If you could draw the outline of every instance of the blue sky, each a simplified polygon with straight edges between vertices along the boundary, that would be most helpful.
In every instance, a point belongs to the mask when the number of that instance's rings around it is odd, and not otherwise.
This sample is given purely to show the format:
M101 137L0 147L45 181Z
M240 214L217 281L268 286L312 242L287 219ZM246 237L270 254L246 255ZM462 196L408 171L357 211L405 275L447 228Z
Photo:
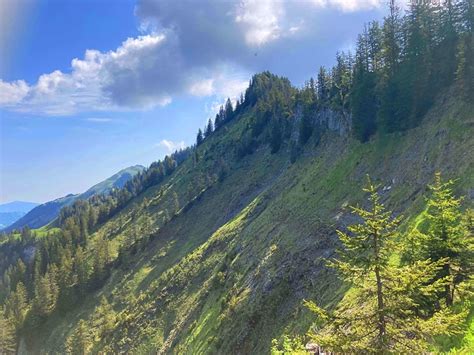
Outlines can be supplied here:
M264 70L288 77L296 85L300 85L317 71L319 65L332 65L336 51L350 49L365 22L382 18L385 9L381 0L318 0L296 1L246 0L240 2L200 0L195 1L129 0L109 1L75 0L66 1L5 0L0 3L0 141L0 203L16 200L43 202L72 193L81 192L125 167L137 164L147 165L175 149L193 143L197 129L205 124L226 97L234 97L244 90L252 74Z

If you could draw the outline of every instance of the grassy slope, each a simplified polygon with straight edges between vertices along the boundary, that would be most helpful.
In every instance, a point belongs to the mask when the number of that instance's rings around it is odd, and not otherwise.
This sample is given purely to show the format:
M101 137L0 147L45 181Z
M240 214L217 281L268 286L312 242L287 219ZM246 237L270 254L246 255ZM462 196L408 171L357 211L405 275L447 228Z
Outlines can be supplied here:
M312 141L308 142L305 151L295 164L289 164L286 148L272 156L265 147L237 162L228 153L227 146L237 139L248 117L227 125L225 133L217 133L199 147L200 160L196 163L188 159L163 185L154 187L132 201L127 208L95 232L108 236L116 246L123 242L125 235L138 225L142 234L152 233L153 239L144 250L136 254L129 266L116 270L103 289L67 315L52 319L30 340L34 348L61 352L67 335L82 317L88 320L103 293L109 298L120 315L116 331L106 342L119 344L123 351L148 352L155 348L163 352L212 353L266 353L269 349L271 339L285 332L304 332L312 318L301 306L301 301L305 298L328 304L337 300L345 290L323 265L322 258L332 255L335 237L334 230L351 222L346 206L363 201L359 191L367 172L391 191L385 194L389 207L406 214L422 210L424 187L431 181L434 171L441 170L446 176L459 178L459 192L466 194L474 187L473 174L474 129L473 106L459 103L452 98L445 98L441 104L433 109L420 127L405 133L376 138L366 145L328 133L316 149ZM218 182L215 161L221 158L229 163L230 172L222 182ZM176 206L175 192L180 206Z

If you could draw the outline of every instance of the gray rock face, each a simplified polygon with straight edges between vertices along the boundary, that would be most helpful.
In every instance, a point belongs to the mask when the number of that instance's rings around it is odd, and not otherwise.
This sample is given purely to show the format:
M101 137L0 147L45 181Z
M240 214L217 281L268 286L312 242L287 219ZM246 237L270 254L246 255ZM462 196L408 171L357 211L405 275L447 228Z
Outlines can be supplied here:
M314 113L314 117L313 119L318 126L324 129L331 131L336 132L341 136L346 136L350 133L351 129L352 121L351 115L343 112L337 112L330 109L326 108L317 111Z
M341 136L345 137L349 135L352 128L352 118L351 114L336 111L329 108L319 108L312 113L311 119L314 125L323 132L326 131L330 131L335 132ZM303 111L301 106L298 106L295 111L294 117L296 122L298 122L302 119L303 115ZM299 129L294 129L292 133L291 139L296 141L299 137ZM299 127L296 124L295 127Z

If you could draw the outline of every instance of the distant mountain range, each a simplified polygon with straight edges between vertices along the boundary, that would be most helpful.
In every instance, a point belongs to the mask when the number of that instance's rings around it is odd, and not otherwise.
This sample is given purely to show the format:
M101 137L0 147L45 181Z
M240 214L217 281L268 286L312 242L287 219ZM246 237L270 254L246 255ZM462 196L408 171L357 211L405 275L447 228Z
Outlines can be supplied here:
M53 221L58 215L60 210L64 207L70 205L75 201L79 199L87 199L92 196L98 194L110 192L114 188L120 188L124 186L126 182L138 173L144 170L144 167L140 165L135 165L122 170L105 180L93 186L83 193L79 194L71 194L39 205L27 202L14 202L0 206L1 207L5 206L5 209L14 209L15 205L22 206L32 206L18 215L19 211L5 212L6 213L17 213L16 215L12 215L9 221L5 216L5 223L1 222L3 231L10 232L13 230L23 228L27 226L31 228L39 228ZM2 209L0 209L0 215L2 215ZM6 205L14 205L9 207Z
M13 201L13 202L2 204L0 206L0 229L4 228L10 225L25 215L31 210L35 207L39 205L38 203L22 201Z

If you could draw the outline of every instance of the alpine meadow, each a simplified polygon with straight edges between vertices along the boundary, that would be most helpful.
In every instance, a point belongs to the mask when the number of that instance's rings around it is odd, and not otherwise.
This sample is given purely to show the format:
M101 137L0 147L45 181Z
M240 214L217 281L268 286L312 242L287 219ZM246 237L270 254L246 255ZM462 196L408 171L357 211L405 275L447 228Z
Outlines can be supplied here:
M250 43L237 44L233 26L221 31L218 26L233 21L240 30L260 15L241 15L250 1L216 3L225 19L208 28L207 16L215 16L202 2L146 0L134 6L134 16L143 16L140 31L156 31L124 42L116 51L87 50L84 60L73 59L71 75L58 71L40 76L36 85L1 74L11 82L0 80L0 119L18 126L27 115L37 115L15 140L15 149L28 151L27 140L37 142L21 169L28 165L42 172L24 171L30 180L17 194L10 169L17 166L5 157L17 154L5 144L0 160L2 202L11 198L51 201L36 207L0 232L0 355L25 354L474 354L474 11L472 0L412 1L380 3L380 19L358 24L357 40L332 53L329 67L318 63L318 52L310 57L314 70L303 83L294 83L274 62L287 61L292 69L301 65L295 55L266 57L266 47L293 41L289 36L301 30L294 23L287 34L277 32L263 41L265 31L255 26L259 41L245 60L262 63L235 97L226 92L223 100L205 101L207 116L196 125L163 119L156 130L181 132L184 124L192 128L191 144L162 139L163 154L153 153L154 162L144 160L145 134L158 134L144 124L147 110L188 117L197 100L204 100L205 85L199 85L200 95L177 94L185 75L206 72L203 66L215 52L209 48L223 37L235 59ZM63 125L72 125L87 145L100 147L82 154L76 145L69 151L54 151L71 157L70 165L59 167L59 158L47 158L44 152L51 143L40 144L32 129L42 134ZM304 6L341 13L353 20L360 1L297 2L272 1L269 8L283 6L288 17ZM210 42L191 41L174 16L183 16L194 36L211 31ZM174 81L163 91L173 99L157 95L140 101L129 93L157 92L161 80ZM128 50L132 63L141 63L140 82L129 79ZM220 79L231 86L235 74L206 81L217 93ZM129 135L132 145L119 151L120 140ZM159 56L145 47L148 43L168 53ZM156 60L161 64L159 75L149 74ZM51 133L64 142L74 133ZM335 19L333 33L348 29ZM90 142L91 136L108 143L106 148ZM283 31L285 22L271 23L274 31ZM4 123L2 138L8 140L10 123ZM63 186L83 194L64 196ZM237 7L235 19L222 9ZM140 119L134 132L126 122ZM44 116L38 106L48 99ZM91 12L84 28L95 21ZM156 22L146 11L159 13ZM110 168L115 162L128 169ZM183 58L178 57L178 48L184 48ZM180 77L170 72L181 67ZM308 18L295 23L304 27ZM116 81L126 88L118 92ZM65 54L51 50L50 56ZM193 29L196 18L202 25ZM269 24L258 17L260 26ZM85 69L97 74L85 76Z

